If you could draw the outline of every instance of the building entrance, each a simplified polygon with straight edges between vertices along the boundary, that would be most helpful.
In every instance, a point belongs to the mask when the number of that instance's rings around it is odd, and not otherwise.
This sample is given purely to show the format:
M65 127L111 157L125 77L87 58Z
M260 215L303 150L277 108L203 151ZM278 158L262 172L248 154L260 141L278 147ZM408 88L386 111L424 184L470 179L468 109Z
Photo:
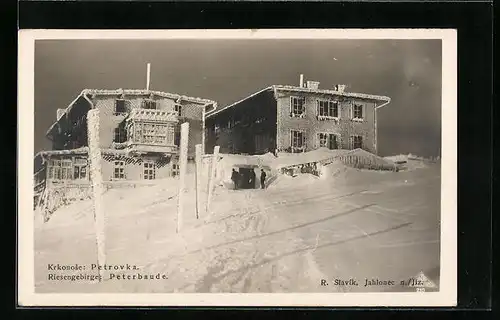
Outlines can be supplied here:
M238 189L254 189L256 185L256 176L253 168L241 168L241 166L238 170L240 176ZM254 174L251 173L253 172Z

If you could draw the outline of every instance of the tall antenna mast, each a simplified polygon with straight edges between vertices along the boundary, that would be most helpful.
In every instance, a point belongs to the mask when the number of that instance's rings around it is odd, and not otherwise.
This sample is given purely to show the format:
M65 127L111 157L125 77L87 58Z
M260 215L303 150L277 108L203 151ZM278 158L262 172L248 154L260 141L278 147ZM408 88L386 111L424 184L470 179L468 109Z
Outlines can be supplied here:
M149 63L147 63L147 79L146 90L150 91L149 90L150 84L150 70L151 64Z

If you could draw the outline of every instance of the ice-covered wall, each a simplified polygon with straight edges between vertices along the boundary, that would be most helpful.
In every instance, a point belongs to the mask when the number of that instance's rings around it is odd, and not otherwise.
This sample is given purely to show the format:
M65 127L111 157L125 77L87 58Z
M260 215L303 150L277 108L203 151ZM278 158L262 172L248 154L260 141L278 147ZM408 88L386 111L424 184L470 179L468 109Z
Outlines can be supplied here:
M146 98L157 102L157 110L173 111L175 103L174 99L152 96L126 96L122 98L118 95L114 96L101 96L97 95L91 98L94 106L100 110L100 128L99 135L101 148L113 148L113 141L115 129L124 121L128 113L133 108L141 108L143 102ZM115 114L115 107L117 99L125 99L126 113Z
M190 129L188 147L188 154L194 157L194 145L202 143L203 137L203 112L204 104L186 101L178 101L172 98L161 97L153 95L151 96L140 95L110 96L101 96L97 95L91 98L95 106L101 111L100 126L100 142L101 148L113 148L113 141L115 129L124 121L128 113L133 108L141 108L144 100L147 99L156 101L157 105L157 110L170 111L174 111L176 105L181 105L181 113L176 128L176 132L180 132L180 125L184 122L190 122ZM126 113L119 114L115 114L116 99L125 99Z
M277 110L278 124L277 141L278 149L288 149L291 145L291 130L300 130L305 132L306 136L306 152L319 147L317 135L319 133L337 134L340 149L350 149L350 135L361 135L363 138L363 149L376 154L375 121L375 103L359 100L350 99L339 100L339 120L330 119L320 120L317 117L317 103L318 99L331 99L327 97L318 94L310 93L301 93L277 92ZM299 97L305 97L305 114L302 118L290 116L290 96ZM363 106L363 121L353 120L351 108L354 103Z
M155 169L155 179L160 179L169 177L172 173L172 161L159 156L144 156L136 157L107 154L103 156L102 162L102 172L104 181L118 180L114 177L115 163L117 161L123 161L124 165L123 167L126 180L143 180L144 178L145 162L149 162L154 163Z

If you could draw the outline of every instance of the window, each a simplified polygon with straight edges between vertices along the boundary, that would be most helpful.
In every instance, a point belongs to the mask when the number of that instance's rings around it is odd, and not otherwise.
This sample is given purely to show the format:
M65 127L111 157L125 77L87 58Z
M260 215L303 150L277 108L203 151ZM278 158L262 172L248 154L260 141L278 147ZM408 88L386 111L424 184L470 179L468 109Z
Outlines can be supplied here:
M338 142L337 135L333 134L329 134L329 144L328 148L333 150L334 149L338 149Z
M61 170L60 165L61 167L61 161L59 160L50 160L48 164L48 178L51 179L56 179L56 180L60 179L61 174Z
M305 98L303 97L290 97L290 107L291 117L301 117L305 115Z
M292 151L296 150L300 151L304 149L305 147L305 133L304 131L292 130L291 133L291 143Z
M80 158L75 158L75 160L73 166L73 179L86 179L87 177L87 163L86 159Z
M338 102L334 101L320 100L318 100L318 118L338 118L339 114L338 109Z
M176 176L179 175L180 171L180 169L179 165L174 163L173 165L172 163L172 176Z
M125 173L124 168L125 170L125 165L124 161L114 161L114 173L113 178L118 179L125 179Z
M156 109L156 101L149 99L145 99L144 101L143 99L142 108L145 109Z
M122 125L119 125L118 127L114 129L114 137L113 142L120 143L122 143L126 141L127 139L127 133L125 129Z
M319 147L327 147L328 145L328 134L324 133L319 133L318 135L318 139Z
M120 115L127 112L126 107L126 101L122 99L117 99L115 103L115 110L114 114L116 115Z
M147 144L164 145L172 145L174 138L174 128L170 125L162 124L142 123L138 122L134 124L134 142Z
M149 162L144 162L144 179L149 180L154 180L155 178L155 164L154 162L148 161Z
M61 180L66 180L71 179L73 178L72 169L73 171L72 163L71 159L64 159L62 160L50 160L48 166L48 178L50 179Z
M362 148L363 145L362 140L362 136L356 135L351 137L352 143L352 149Z
M50 166L49 165L47 172L47 178L50 179L54 179L54 168Z
M353 107L353 119L363 120L363 105L354 104Z
M64 159L66 160L61 160L61 179L65 180L73 178L72 177L72 173L71 175L72 167L72 161L69 159Z
M318 143L319 147L324 147L330 149L338 149L338 141L337 136L336 134L322 133L318 133Z
M179 146L180 146L180 141L181 135L180 131L176 131L175 134L174 141L174 145Z
M183 116L182 115L182 106L179 104L175 104L174 109L178 114L179 117Z

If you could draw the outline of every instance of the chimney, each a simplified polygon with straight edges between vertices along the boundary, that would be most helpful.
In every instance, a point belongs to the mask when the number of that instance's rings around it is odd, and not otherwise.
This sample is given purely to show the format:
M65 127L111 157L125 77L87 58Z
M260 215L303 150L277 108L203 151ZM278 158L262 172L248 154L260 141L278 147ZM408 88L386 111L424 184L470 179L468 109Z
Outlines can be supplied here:
M149 91L150 83L150 70L151 64L149 63L147 63L147 79L146 90Z
M345 91L346 85L342 84L339 84L335 85L335 91L341 92L341 93Z
M319 87L320 82L316 81L307 81L307 88L314 89L318 89Z
M304 75L302 74L300 74L300 78L299 87L302 87L300 88L304 87Z
M58 120L64 115L65 111L65 109L58 108L57 111L57 120Z

